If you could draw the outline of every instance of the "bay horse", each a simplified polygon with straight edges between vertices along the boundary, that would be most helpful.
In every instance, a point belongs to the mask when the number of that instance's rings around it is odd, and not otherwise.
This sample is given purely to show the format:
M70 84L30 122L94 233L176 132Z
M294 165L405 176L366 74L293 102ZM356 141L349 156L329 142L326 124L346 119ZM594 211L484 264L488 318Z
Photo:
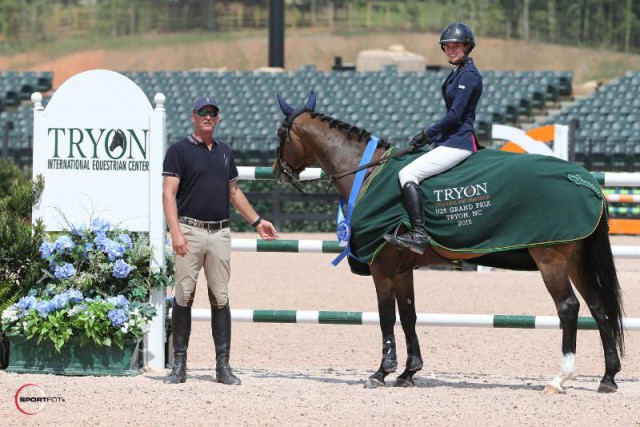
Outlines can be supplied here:
M546 384L545 390L550 393L563 393L564 383L574 377L578 318L580 303L573 290L571 283L585 301L597 325L604 351L605 371L598 388L598 392L614 392L618 389L614 378L621 368L620 360L624 352L623 309L620 289L610 244L606 214L606 204L602 200L603 206L596 228L586 238L557 244L539 244L522 250L531 262L532 270L539 270L545 285L555 304L562 331L562 357L559 373ZM279 146L273 168L277 183L297 184L299 173L309 166L318 165L330 176L337 191L343 198L348 199L359 163L371 134L365 130L315 111L316 98L312 91L304 106L296 109L291 106L278 94L278 100L285 117L278 131ZM382 358L379 368L366 380L365 387L372 388L385 385L385 377L396 370L398 364L394 333L396 301L407 346L407 358L404 371L397 377L394 385L408 387L415 385L413 377L424 365L416 332L413 268L430 264L436 255L447 260L481 260L481 254L461 253L434 246L422 255L386 243L368 266L375 284L382 337ZM375 149L372 159L381 159L391 145L381 140ZM507 252L496 252L491 256L501 256Z

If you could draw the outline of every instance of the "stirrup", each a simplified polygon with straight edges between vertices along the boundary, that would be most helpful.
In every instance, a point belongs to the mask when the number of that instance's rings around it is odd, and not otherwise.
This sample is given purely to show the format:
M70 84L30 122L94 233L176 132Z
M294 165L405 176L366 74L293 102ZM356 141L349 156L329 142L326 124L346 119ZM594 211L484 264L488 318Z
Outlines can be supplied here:
M414 236L409 232L396 238L398 245L413 252L422 255L425 251L428 245L430 239L428 235L424 235L424 244L419 244L420 242L416 240L415 236ZM401 239L406 238L406 241Z
M394 245L394 246L403 247L397 238L398 236L398 232L401 226L401 224L399 224L394 231L393 234L384 234L383 237L386 241Z

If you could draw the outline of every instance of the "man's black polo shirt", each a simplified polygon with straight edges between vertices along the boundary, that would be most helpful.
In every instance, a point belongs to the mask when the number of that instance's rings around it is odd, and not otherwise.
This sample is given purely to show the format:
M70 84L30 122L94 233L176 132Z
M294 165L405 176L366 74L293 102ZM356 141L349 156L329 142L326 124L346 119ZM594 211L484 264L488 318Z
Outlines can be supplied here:
M176 198L178 215L189 217L203 221L217 221L228 219L230 214L230 195L229 182L238 178L238 171L235 164L232 151L229 146L214 139L211 151L209 151L204 143L200 143L190 135L182 139L170 146L166 153L163 165L163 176L177 176L180 180Z

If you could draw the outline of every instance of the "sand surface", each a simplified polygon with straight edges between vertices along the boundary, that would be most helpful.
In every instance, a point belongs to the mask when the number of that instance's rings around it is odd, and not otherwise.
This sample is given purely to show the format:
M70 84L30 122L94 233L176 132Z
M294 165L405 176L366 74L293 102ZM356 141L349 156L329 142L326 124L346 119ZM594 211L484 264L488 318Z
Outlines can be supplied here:
M243 384L237 388L214 383L213 348L209 322L193 322L187 383L179 385L164 385L162 379L166 372L146 372L134 377L71 377L0 372L0 423L4 426L35 425L104 425L277 426L334 425L537 426L560 425L567 426L640 425L640 332L628 332L622 370L617 377L619 391L613 395L596 393L605 366L598 334L593 331L579 331L577 357L577 378L569 382L565 394L551 395L543 392L544 384L558 372L560 359L560 331L438 327L419 327L418 331L425 365L417 375L415 388L397 388L390 386L397 374L390 375L387 387L372 390L363 388L364 382L379 366L381 352L379 327L372 325L340 325L233 323L232 365ZM330 265L333 254L234 253L232 261L231 304L234 309L263 309L377 311L374 287L371 279L350 274L346 262L335 268ZM553 304L538 273L497 270L486 272L465 272L420 270L416 273L416 305L419 312L438 313L555 315ZM621 260L617 262L628 317L640 317L640 260ZM14 394L23 384L37 383L49 396L61 396L66 401L48 403L37 415L25 416L15 409ZM396 329L400 367L405 363L404 338L399 325ZM200 282L195 307L208 308L205 284ZM282 238L333 239L332 234L300 235L283 234ZM640 245L640 238L614 237L614 244ZM238 238L256 238L256 234L233 234ZM589 315L583 303L580 315Z

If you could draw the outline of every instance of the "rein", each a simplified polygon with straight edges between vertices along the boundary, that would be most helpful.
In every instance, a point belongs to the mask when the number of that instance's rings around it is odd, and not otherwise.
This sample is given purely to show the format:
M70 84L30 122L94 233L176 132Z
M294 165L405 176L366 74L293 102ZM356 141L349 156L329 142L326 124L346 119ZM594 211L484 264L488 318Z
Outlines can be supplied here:
M360 166L353 170L332 175L328 175L331 181L330 186L335 181L339 179L356 173L364 169L387 162L389 160L414 151L414 148L410 146L405 148L390 156L377 159Z

